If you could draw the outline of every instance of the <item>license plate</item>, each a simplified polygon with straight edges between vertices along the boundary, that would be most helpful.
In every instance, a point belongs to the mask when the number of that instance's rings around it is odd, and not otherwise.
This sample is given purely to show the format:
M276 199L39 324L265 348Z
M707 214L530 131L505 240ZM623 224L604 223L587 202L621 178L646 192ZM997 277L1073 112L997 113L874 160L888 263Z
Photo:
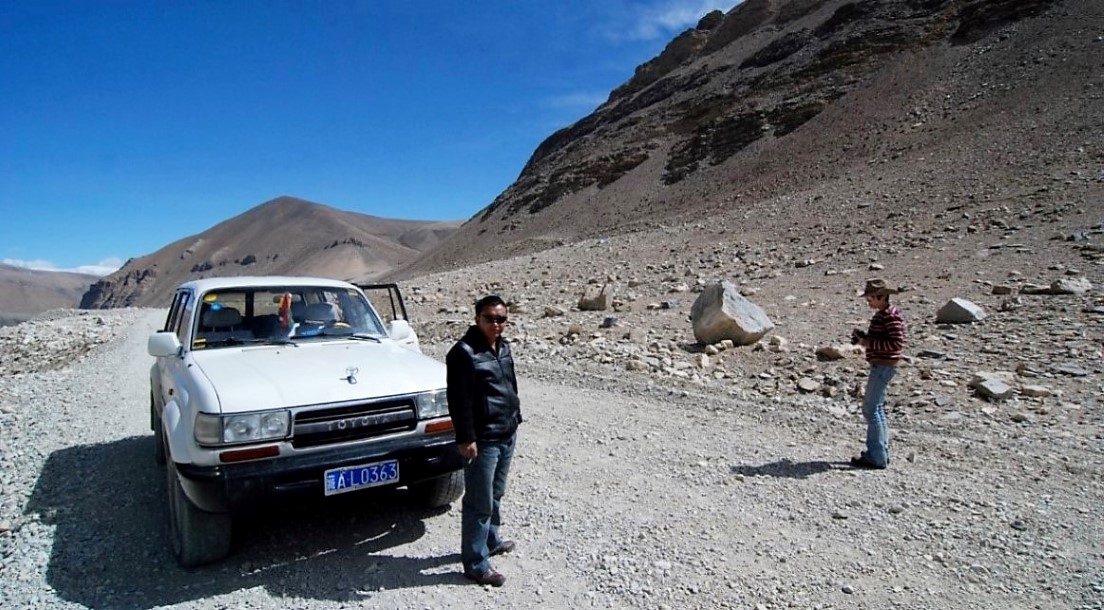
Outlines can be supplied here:
M333 469L325 471L325 489L324 494L328 496L362 489L394 483L399 480L399 465L396 459L387 461Z

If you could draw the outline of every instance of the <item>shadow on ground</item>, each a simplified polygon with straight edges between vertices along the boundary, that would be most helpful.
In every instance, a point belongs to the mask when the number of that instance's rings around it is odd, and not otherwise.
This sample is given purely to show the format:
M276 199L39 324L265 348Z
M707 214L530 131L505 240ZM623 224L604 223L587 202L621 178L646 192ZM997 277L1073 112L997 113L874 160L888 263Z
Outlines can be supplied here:
M459 572L459 553L426 558L400 556L386 552L425 535L425 519L444 513L412 507L403 490L349 495L305 505L286 506L264 516L235 522L233 554L225 561L189 571L178 566L168 547L163 470L154 463L152 435L106 443L68 448L51 454L37 482L26 512L56 527L46 580L61 598L92 608L145 608L174 604L261 586L275 597L324 599L351 602L369 597L373 591L444 584L467 584Z
M850 470L852 466L847 462L809 461L805 462L794 462L787 459L756 466L748 465L737 465L732 467L732 473L748 476L766 476L784 478L793 478L802 479L829 471L836 470Z

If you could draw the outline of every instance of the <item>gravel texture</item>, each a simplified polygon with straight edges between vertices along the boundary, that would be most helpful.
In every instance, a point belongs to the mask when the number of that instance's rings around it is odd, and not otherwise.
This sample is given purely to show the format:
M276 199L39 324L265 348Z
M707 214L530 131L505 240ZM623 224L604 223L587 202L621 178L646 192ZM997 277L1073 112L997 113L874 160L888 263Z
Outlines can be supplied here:
M459 575L459 509L428 513L406 504L403 491L356 495L320 505L286 506L236 528L233 556L212 566L190 571L177 567L166 544L164 485L148 427L148 336L164 318L160 310L127 309L97 312L58 312L0 333L0 363L7 363L31 331L39 352L21 352L20 359L56 362L52 350L76 355L67 366L29 367L0 376L0 608L517 608L1104 608L1104 542L1099 508L1104 502L1099 426L1079 437L1065 427L1004 429L968 416L949 425L893 427L893 462L886 472L853 471L844 464L863 436L861 417L788 397L751 399L643 377L606 376L536 359L527 360L521 385L525 422L505 507L505 533L519 544L516 552L494 561L509 580L501 590L474 586ZM438 357L448 345L426 344L426 352ZM79 336L85 350L61 339Z

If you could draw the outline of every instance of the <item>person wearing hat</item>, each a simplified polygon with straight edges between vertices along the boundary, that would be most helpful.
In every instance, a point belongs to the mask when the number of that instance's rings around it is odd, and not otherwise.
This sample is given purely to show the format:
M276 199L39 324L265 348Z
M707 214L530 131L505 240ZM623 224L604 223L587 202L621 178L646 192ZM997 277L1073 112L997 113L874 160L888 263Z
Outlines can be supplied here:
M868 279L859 295L865 298L869 307L875 310L867 330L853 329L851 341L863 347L870 369L863 399L863 413L867 426L866 450L857 457L851 458L851 464L857 468L885 469L889 464L888 433L884 407L887 388L895 374L905 346L905 324L900 310L889 303L889 295L899 293L901 289L889 288L883 279Z

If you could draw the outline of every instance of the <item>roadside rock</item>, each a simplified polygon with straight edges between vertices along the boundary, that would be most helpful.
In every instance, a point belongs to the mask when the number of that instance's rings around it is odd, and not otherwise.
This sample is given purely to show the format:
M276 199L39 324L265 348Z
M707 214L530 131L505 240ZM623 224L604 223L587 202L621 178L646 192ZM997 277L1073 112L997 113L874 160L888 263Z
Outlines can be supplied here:
M599 289L594 287L589 287L579 299L577 306L580 311L603 311L607 310L609 305L606 290L606 285Z
M775 327L762 309L741 295L735 285L726 280L707 285L692 305L691 313L694 335L698 342L704 345L713 344L728 339L739 345L749 345L756 342Z
M1092 284L1087 278L1081 277L1068 277L1056 280L1047 286L1033 285L1027 285L1021 288L1021 293L1026 294L1063 295L1084 295L1092 290Z
M937 311L936 318L936 323L965 324L977 322L985 319L986 315L977 305L965 299L959 298L953 298Z

